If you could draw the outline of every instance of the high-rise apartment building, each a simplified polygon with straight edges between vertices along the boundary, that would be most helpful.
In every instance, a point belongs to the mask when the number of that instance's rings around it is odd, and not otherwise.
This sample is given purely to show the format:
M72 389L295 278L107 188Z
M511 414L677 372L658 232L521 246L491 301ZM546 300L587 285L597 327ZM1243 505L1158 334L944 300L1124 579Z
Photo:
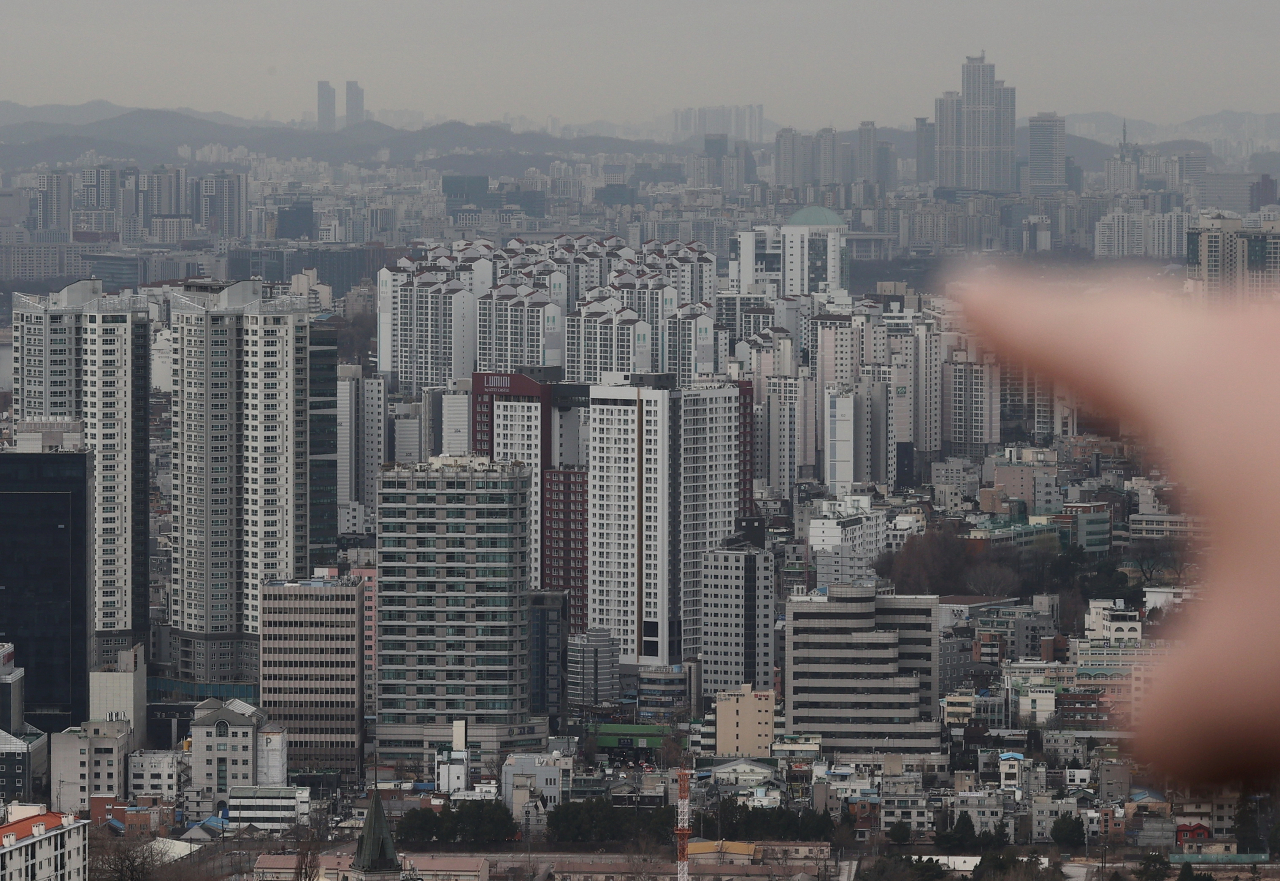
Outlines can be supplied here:
M58 171L39 174L37 178L37 205L36 220L37 230L63 230L69 234L71 230L70 220L72 205L72 179L69 173Z
M470 377L475 368L477 336L476 332L477 294L462 280L439 281L407 275L398 282L392 294L391 363L388 371L380 362L379 371L396 373L402 391L415 395L425 388L448 386L452 380Z
M817 133L814 140L815 160L815 166L817 181L820 186L825 186L842 182L841 167L840 141L835 130L831 128L824 128Z
M701 586L702 554L732 533L739 497L739 386L732 384L701 383L689 389L677 389L669 375L631 377L633 384L591 387L589 485L589 626L608 628L620 646L621 664L664 667L697 656L702 619Z
M84 420L83 444L96 452L93 494L97 508L94 518L91 567L95 641L94 666L114 659L118 651L148 640L149 581L148 542L150 489L149 424L151 328L146 297L103 295L101 280L85 280L44 297L14 295L15 362L14 411L19 423L61 423Z
M967 58L962 68L962 87L960 92L947 92L935 102L937 177L939 186L1000 192L1014 189L1014 139L1016 116L1015 89L995 79L994 65L985 62L985 55Z
M823 461L825 480L832 493L838 496L852 491L855 486L870 484L894 486L897 475L897 441L894 432L893 404L895 400L888 383L864 379L850 383L828 384L825 389Z
M364 89L360 87L357 81L347 81L345 97L345 126L353 126L365 121L366 117L364 105Z
M483 373L509 373L523 367L561 366L564 355L564 321L561 307L551 301L546 293L529 288L503 285L480 296L477 303L477 338L476 371Z
M1038 114L1029 120L1029 179L1031 195L1043 195L1066 190L1065 118L1051 112Z
M530 469L528 566L530 584L536 589L563 590L569 597L571 621L586 614L586 536L583 528L586 515L585 471L579 470L585 464L587 385L557 382L559 370L529 371L534 374L476 374L472 380L473 453L500 463L521 463ZM555 574L549 582L545 558L549 553Z
M1188 229L1186 254L1188 279L1195 292L1211 300L1226 299L1261 299L1270 297L1280 285L1280 223L1265 220L1260 228L1246 228L1240 218L1201 217L1197 227Z
M941 423L942 451L944 455L981 459L996 450L1000 440L1000 368L994 355L958 349L942 364L941 391Z
M257 682L262 585L269 581L296 579L308 575L309 459L308 381L309 347L308 305L305 297L267 297L260 279L223 285L192 287L172 299L174 362L173 435L173 586L170 609L172 651L178 678L193 683Z
M357 578L331 579L270 580L261 587L260 622L261 627L260 706L289 732L288 769L301 772L338 771L344 779L354 782L361 780L363 707L362 663L363 603L362 580Z
M245 173L220 172L199 180L199 200L196 206L196 220L219 238L233 240L244 238L248 232L248 177Z
M775 184L781 187L796 188L811 182L814 177L813 146L814 140L813 136L803 135L791 128L780 129L775 138L774 167Z
M383 375L365 376L361 365L338 365L337 396L338 419L337 424L337 504L341 509L356 503L371 511L376 506L378 470L388 458L386 381Z
M328 81L318 81L317 86L317 130L323 132L332 132L336 130L336 91Z
M639 319L636 312L611 300L597 301L565 317L565 379L570 382L597 383L605 372L646 373L653 370L653 329L649 323Z
M26 670L23 685L26 721L45 731L60 731L89 717L89 671L93 661L95 484L93 452L0 452L0 557L4 562L4 600L0 605L0 640L13 645L15 663ZM12 711L0 720L0 727L13 720Z

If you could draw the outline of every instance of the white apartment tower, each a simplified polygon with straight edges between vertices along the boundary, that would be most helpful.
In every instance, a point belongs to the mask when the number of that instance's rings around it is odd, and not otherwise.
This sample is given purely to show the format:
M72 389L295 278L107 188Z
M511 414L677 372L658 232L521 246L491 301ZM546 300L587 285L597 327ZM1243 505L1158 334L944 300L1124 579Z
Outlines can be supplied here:
M150 324L146 297L103 294L101 280L82 280L47 296L14 295L14 420L31 423L84 420L84 442L97 453L92 574L93 581L95 650L92 666L114 661L118 652L148 641L149 579L149 466Z
M392 360L390 371L396 373L402 390L414 395L423 388L448 386L451 380L469 378L475 367L477 338L476 334L477 294L462 280L434 281L429 273L421 277L404 275L392 295L392 315L391 338ZM379 364L380 371L387 372L387 367Z
M710 383L683 390L674 388L671 376L633 377L634 385L596 385L592 387L589 445L589 627L607 627L620 646L620 662L627 665L668 666L697 655L702 620L701 581L703 553L731 534L738 511L739 469L737 443L740 389L735 385Z
M337 457L338 461L337 504L341 507L356 503L371 509L376 506L376 483L379 470L387 458L387 409L385 376L364 376L361 365L338 365L337 394Z
M605 372L651 373L653 337L651 326L638 318L636 312L610 301L600 301L565 317L565 382L598 383Z
M179 678L204 682L257 681L261 586L267 581L293 579L308 575L308 309L306 297L265 298L260 280L239 282L203 295L193 291L173 297L174 363L173 435L173 587L170 611L174 657Z
M546 293L521 286L503 285L480 296L478 300L476 372L512 373L522 367L560 366L563 362L564 321L561 307L551 301Z

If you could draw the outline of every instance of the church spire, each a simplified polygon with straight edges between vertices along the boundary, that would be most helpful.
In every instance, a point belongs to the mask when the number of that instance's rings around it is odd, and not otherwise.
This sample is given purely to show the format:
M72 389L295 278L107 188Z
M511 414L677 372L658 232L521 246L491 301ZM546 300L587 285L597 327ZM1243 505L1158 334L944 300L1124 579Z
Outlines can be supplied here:
M352 864L353 872L363 874L390 872L399 872L400 865L382 803L379 790L373 789L371 793L371 801L357 845Z

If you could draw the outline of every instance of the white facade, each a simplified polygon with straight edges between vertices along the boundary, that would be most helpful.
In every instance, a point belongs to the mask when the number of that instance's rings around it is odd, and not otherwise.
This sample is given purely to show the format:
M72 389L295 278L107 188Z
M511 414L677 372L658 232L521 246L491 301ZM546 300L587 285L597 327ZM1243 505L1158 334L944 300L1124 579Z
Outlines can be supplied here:
M240 282L207 297L194 294L173 297L175 392L173 404L173 583L170 612L180 675L202 681L256 680L261 583L308 575L308 478L309 444L308 398L309 324L305 297L264 298L260 281Z
M13 405L15 420L56 422L84 419L84 443L98 455L93 491L96 502L93 526L92 587L95 641L94 666L114 658L116 652L148 639L145 620L149 599L148 549L145 527L149 513L149 415L151 330L146 297L103 295L101 280L80 281L45 297L14 295L14 362Z
M859 381L846 384L827 386L823 423L825 427L824 469L828 486L835 495L851 492L857 484L875 484L891 488L896 485L897 453L893 407L895 400L886 382Z
M620 646L620 663L667 667L681 662L681 654L695 653L701 620L700 582L703 552L731 534L737 510L738 469L737 441L738 386L710 385L682 390L618 385L592 387L589 458L589 626L608 628ZM675 638L682 616L684 624L683 645Z
M70 813L47 813L41 806L28 816L0 825L0 881L87 881L88 837L89 822L80 820Z
M504 285L480 296L478 302L476 372L512 372L522 367L559 366L564 362L564 321L562 308L550 300L548 294L523 286Z
M611 301L604 300L565 317L565 382L597 383L606 372L648 373L653 371L653 329L648 323L639 319L636 312Z
M181 797L189 770L186 757L181 750L142 750L128 755L128 797L134 799L141 795L158 796L168 801L176 801Z
M441 396L441 456L465 456L471 454L471 428L472 404L469 390L453 389Z
M135 747L135 735L128 723L119 721L89 721L80 726L50 735L50 790L52 805L56 811L73 813L88 810L90 795L111 795L122 799L127 793L127 757Z
M392 343L393 371L398 377L401 389L412 394L428 387L447 386L451 380L469 378L475 368L477 339L476 335L477 293L461 281L437 281L433 272L403 280L393 294Z

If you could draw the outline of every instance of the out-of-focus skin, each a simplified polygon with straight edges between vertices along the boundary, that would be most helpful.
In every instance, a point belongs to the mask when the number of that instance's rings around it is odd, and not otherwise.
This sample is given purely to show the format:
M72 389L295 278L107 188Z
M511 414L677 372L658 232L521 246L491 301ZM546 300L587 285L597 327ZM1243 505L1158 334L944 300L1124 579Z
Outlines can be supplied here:
M1203 566L1204 598L1179 636L1183 643L1146 696L1134 754L1185 780L1204 783L1280 772L1280 306L1210 307L1145 292L1140 283L1117 282L1098 292L1052 292L1053 285L1003 276L970 278L960 294L968 325L992 350L1067 383L1094 407L1120 417L1160 444L1172 474L1193 489L1196 510L1209 518L1212 538Z

